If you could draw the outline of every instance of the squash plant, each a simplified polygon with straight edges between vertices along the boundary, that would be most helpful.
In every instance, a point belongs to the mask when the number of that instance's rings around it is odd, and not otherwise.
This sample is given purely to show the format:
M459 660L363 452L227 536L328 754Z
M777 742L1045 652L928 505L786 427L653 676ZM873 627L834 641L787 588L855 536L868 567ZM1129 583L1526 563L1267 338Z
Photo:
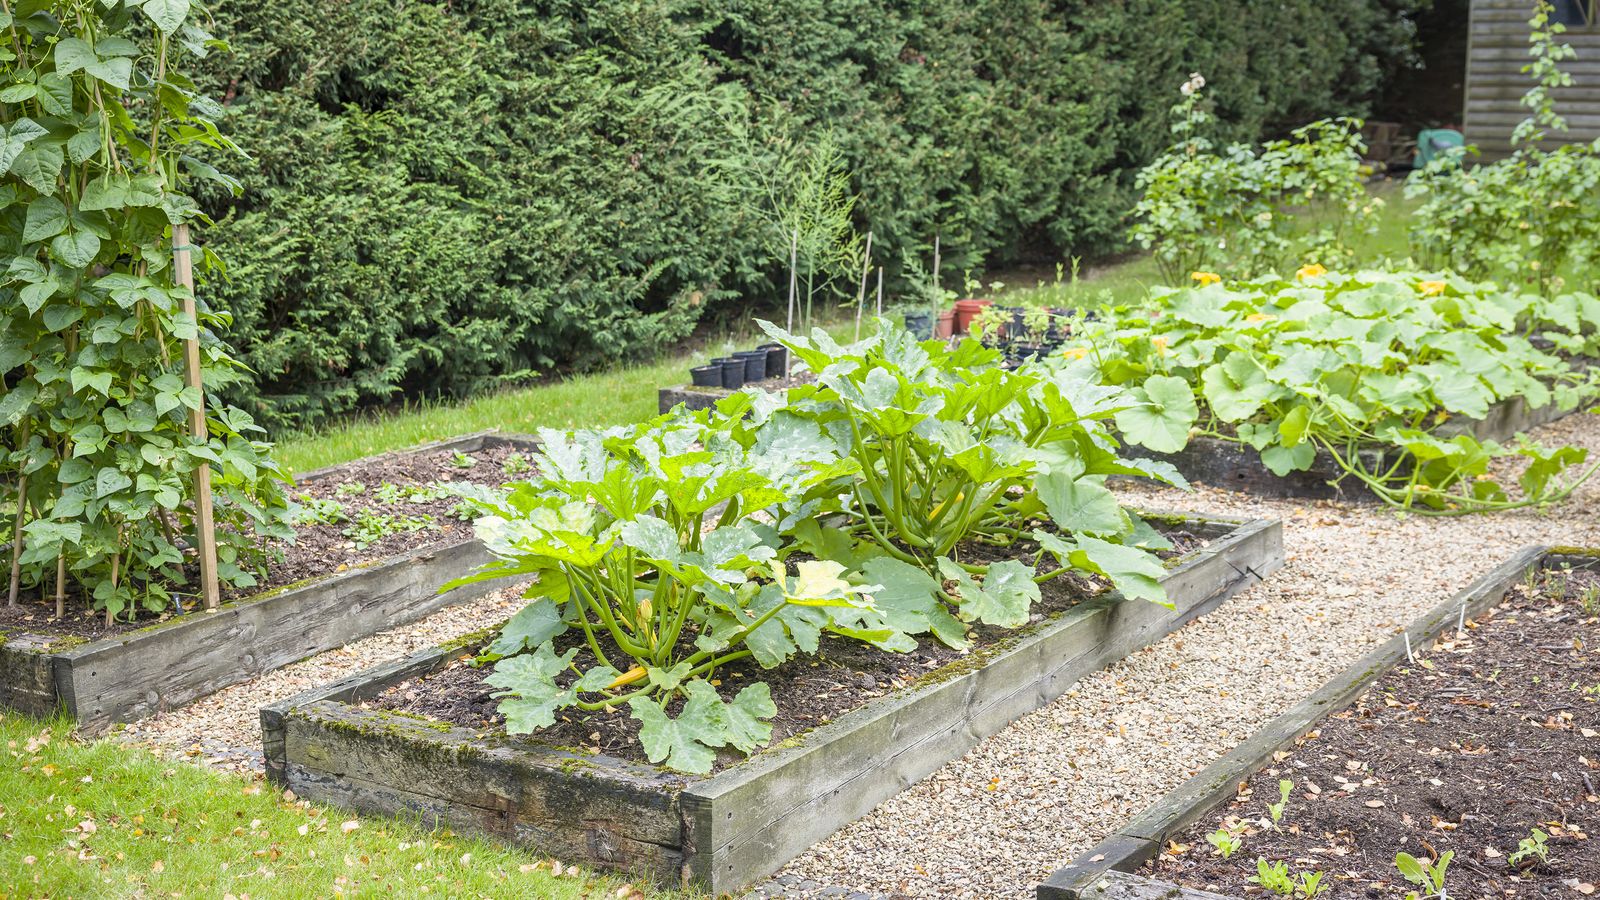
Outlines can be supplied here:
M1572 293L1551 299L1507 292L1444 275L1323 272L1316 266L1304 268L1292 283L1274 279L1155 291L1143 307L1110 309L1078 326L1065 355L1090 360L1108 382L1128 386L1143 404L1116 414L1122 437L1161 453L1177 452L1198 434L1250 445L1277 475L1310 468L1319 449L1329 452L1345 477L1355 478L1391 505L1436 514L1483 512L1560 501L1589 475L1572 468L1586 459L1585 451L1572 447L1546 448L1520 437L1511 447L1479 440L1451 423L1452 418L1481 419L1495 403L1517 396L1536 409L1553 403L1568 410L1596 396L1596 375L1576 369L1561 355L1590 356L1596 349L1600 299ZM1520 497L1513 497L1489 469L1495 458L1524 457ZM1381 467L1368 467L1360 451L1374 446L1385 450Z
M237 376L238 367L212 330L228 323L226 314L201 307L198 319L183 312L185 292L172 279L171 225L203 219L182 186L191 176L235 183L192 155L200 148L233 150L212 122L220 108L196 91L183 66L220 45L196 23L203 10L188 0L14 0L0 8L0 131L0 251L6 259L0 290L1 427L9 429L5 487L12 550L12 588L54 586L59 607L69 581L76 581L109 618L131 608L163 609L186 579L184 546L192 543L192 472L201 465L213 467L222 581L247 586L265 559L261 541L288 536L279 472L249 415L235 408L209 406L210 439L198 441L187 432L187 416L203 399L183 382L183 340L201 338L204 384L215 389ZM218 262L204 253L202 269Z
M1113 416L1135 405L1127 391L1096 384L1083 369L1045 372L1007 370L1001 353L966 339L955 349L887 327L859 343L841 347L824 330L802 339L762 320L759 325L817 374L816 382L790 389L783 407L749 425L756 441L770 441L770 431L803 422L829 457L851 461L832 489L833 504L818 503L811 522L796 522L797 547L856 565L863 578L886 587L879 604L940 601L946 609L926 610L927 628L901 627L911 633L929 630L953 645L963 643L962 631L949 618L1011 628L1024 624L1040 594L1038 584L1074 570L1103 575L1127 596L1165 603L1161 562L1145 548L1161 542L1155 532L1121 507L1103 481L1110 475L1142 475L1181 485L1181 475L1163 462L1123 459L1107 427ZM1016 552L1019 557L984 563L967 558L978 545ZM1048 555L1058 564L1045 572L1037 570Z
M486 682L495 688L510 733L527 733L552 724L558 711L570 707L591 711L626 706L641 723L641 738L650 760L686 772L708 772L720 747L749 752L767 742L774 709L766 683L751 684L725 702L711 681L719 669L746 659L770 669L801 652L816 652L823 631L855 638L895 652L915 646L876 610L869 596L877 587L844 580L841 563L813 559L791 566L777 558L779 538L770 511L788 496L835 477L841 469L832 461L789 455L778 472L704 423L683 417L664 417L642 426L567 434L542 430L536 480L515 486L504 499L480 498L476 534L499 560L465 581L516 575L533 576L528 605L509 621L481 658L496 665ZM578 637L557 645L571 631Z

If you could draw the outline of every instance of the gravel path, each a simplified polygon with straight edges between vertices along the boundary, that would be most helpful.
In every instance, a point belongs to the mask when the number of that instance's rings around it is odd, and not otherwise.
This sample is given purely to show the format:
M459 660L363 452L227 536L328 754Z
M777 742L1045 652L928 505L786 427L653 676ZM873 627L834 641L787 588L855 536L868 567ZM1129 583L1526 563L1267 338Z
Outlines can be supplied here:
M1456 519L1402 518L1381 509L1294 501L1257 500L1220 490L1128 489L1125 501L1160 508L1283 519L1287 567L1156 645L1082 681L1064 697L1019 721L794 861L762 893L772 897L819 896L810 886L822 883L872 896L931 898L1032 898L1035 884L1301 699L1412 618L1431 608L1500 562L1511 550L1533 543L1600 544L1600 485L1592 483L1550 515L1523 512ZM1600 454L1600 416L1574 415L1534 433L1546 443L1570 442Z
M1411 618L1429 609L1501 561L1509 551L1531 543L1600 544L1600 484L1592 484L1548 516L1525 512L1459 519L1401 518L1382 509L1317 502L1258 500L1224 491L1128 488L1124 501L1156 508L1283 519L1289 564L1278 573L1159 643L1083 681L1056 702L1024 718L791 863L758 893L771 897L1026 898L1040 880L1295 703ZM518 591L509 590L293 665L126 730L122 737L242 773L260 769L258 707L372 665L493 624L516 610ZM1600 455L1600 416L1576 415L1534 432L1541 441L1576 443Z

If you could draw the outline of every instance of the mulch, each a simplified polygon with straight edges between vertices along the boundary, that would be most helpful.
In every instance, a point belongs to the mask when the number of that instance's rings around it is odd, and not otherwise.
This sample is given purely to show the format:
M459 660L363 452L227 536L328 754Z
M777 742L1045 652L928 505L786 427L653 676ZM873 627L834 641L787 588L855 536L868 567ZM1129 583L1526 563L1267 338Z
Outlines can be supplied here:
M1172 842L1149 870L1158 878L1221 893L1262 897L1263 889L1249 882L1259 859L1288 862L1291 872L1325 871L1335 897L1401 898L1415 888L1399 875L1394 858L1402 850L1427 863L1453 850L1446 880L1451 898L1583 897L1600 891L1600 618L1600 579L1589 571L1548 574L1538 586L1520 585L1463 636L1448 634L1414 664L1403 664L1382 675L1371 690L1250 781L1224 809L1205 818ZM1220 827L1241 835L1241 848L1226 860L1206 841ZM1546 834L1547 858L1510 859L1536 828ZM1271 827L1267 806L1280 800L1280 779L1294 784L1278 827Z

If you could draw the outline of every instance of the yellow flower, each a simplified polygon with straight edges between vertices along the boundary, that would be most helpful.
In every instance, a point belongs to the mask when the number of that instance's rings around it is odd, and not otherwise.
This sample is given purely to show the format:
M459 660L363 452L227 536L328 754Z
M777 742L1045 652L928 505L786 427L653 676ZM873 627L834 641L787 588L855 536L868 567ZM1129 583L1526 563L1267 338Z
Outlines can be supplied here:
M1422 281L1417 285L1423 296L1431 296L1442 295L1447 287L1447 283L1443 281Z
M1328 271L1324 266L1315 263L1311 263L1303 266L1297 270L1296 275L1297 279L1302 280L1325 275Z
M1063 355L1067 358L1076 360L1081 359L1087 356L1088 352L1087 348L1081 347L1072 347L1063 351Z
M1246 322L1251 323L1258 323L1276 320L1276 316L1264 313L1254 313L1246 316Z
M1164 336L1156 336L1151 339L1152 345L1156 348L1158 355L1165 356L1167 353L1168 339Z
M1205 287L1211 284L1218 283L1222 280L1220 275L1211 272L1199 271L1194 271L1190 276L1193 281L1197 282L1199 287Z

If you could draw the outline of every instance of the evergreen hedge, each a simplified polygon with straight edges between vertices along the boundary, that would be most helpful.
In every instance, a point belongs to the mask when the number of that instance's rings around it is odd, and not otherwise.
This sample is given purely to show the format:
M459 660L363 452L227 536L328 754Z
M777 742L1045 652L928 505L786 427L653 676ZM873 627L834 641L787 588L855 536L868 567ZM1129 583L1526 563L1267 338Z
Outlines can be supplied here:
M884 0L595 0L586 3L525 0L288 0L272 4L218 0L215 31L231 40L234 53L210 59L209 85L226 104L225 130L252 153L242 195L203 198L219 222L209 245L233 266L203 290L236 318L230 339L257 376L238 398L275 427L306 427L333 413L403 397L461 394L550 369L643 353L686 335L707 311L778 296L783 264L759 207L772 154L819 128L832 128L857 171L858 215L892 270L942 232L948 270L1118 244L1133 172L1168 142L1167 112L1189 71L1204 71L1231 138L1247 138L1325 114L1358 113L1411 51L1405 11L1427 0L929 0L895 3Z

